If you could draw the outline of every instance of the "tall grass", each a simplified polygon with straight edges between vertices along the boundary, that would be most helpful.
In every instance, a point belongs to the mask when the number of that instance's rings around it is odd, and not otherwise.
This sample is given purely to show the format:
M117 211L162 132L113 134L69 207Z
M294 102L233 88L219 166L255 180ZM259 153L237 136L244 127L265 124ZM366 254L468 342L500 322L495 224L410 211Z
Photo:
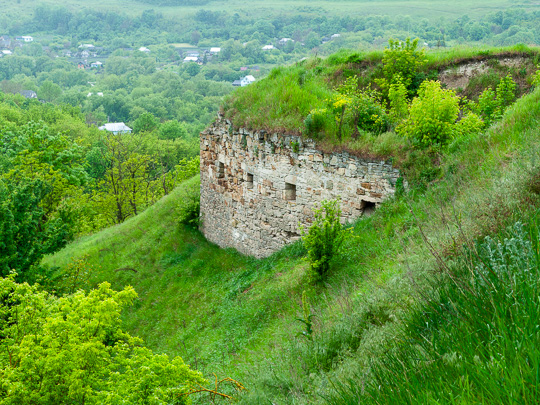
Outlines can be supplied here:
M353 404L366 403L389 404L465 404L537 404L540 392L540 246L538 237L540 222L537 214L526 227L518 222L496 239L489 237L469 250L467 254L455 263L444 266L444 277L436 281L434 298L419 302L405 323L405 330L395 348L380 360L373 363L373 378L362 387L355 378L348 383L339 385L338 393L327 402L334 404Z

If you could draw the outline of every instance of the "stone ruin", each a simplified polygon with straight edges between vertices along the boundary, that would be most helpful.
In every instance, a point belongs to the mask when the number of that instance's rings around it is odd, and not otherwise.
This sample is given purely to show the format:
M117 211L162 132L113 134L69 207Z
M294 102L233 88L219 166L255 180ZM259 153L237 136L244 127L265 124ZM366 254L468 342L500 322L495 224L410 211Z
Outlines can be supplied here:
M371 212L385 199L394 194L396 182L400 175L399 171L384 161L362 159L345 152L323 152L317 148L315 141L297 136L278 134L234 128L228 120L219 115L217 120L200 135L200 155L202 231L207 239L224 248L231 247L245 254L260 258L268 256L299 238L299 225L309 226L313 217L312 210L323 200L341 198L342 223L350 223Z

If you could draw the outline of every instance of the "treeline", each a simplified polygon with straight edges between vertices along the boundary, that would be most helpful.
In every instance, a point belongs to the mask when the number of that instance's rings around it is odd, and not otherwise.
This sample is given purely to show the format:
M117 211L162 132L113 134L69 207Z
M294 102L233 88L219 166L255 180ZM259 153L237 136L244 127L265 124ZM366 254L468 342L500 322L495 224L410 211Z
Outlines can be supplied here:
M5 277L14 268L23 280L34 279L40 275L36 266L43 255L57 251L77 235L94 231L125 220L138 213L171 191L176 185L197 173L199 169L198 158L192 158L196 150L196 143L177 137L182 135L181 125L173 122L160 124L148 116L141 117L134 133L116 135L87 126L79 109L64 105L55 106L25 99L20 96L0 95L0 235L0 274Z
M24 32L46 31L58 35L68 35L74 40L104 41L102 45L110 46L121 42L146 45L167 42L194 42L207 46L214 46L230 39L238 40L243 43L252 40L266 42L285 37L302 43L309 49L320 45L323 38L337 33L362 34L361 43L371 44L379 38L387 39L401 33L405 36L416 36L432 45L443 44L447 41L472 42L482 41L495 45L512 45L520 42L527 43L540 43L540 11L528 12L520 8L515 8L489 13L484 18L474 19L466 15L456 19L421 19L406 15L388 16L378 15L356 16L330 16L313 7L298 7L294 14L286 14L276 11L275 15L263 15L257 11L243 15L222 11L200 10L192 17L179 20L169 19L152 9L144 11L140 16L132 17L114 12L89 9L73 12L66 8L41 5L35 8L33 17L27 20L13 22L9 30L12 35ZM209 0L144 0L151 5L205 5ZM193 32L200 34L193 37Z

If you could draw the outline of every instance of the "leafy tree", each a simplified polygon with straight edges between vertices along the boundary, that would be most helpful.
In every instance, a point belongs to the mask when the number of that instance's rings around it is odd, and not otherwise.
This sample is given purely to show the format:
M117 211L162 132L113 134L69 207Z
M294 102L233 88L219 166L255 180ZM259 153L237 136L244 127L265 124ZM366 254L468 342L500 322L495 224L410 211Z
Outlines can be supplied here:
M133 126L133 131L136 133L144 132L148 132L152 131L156 129L159 123L158 119L154 115L150 113L143 113L134 121Z
M388 47L384 50L383 63L383 73L386 78L377 81L383 90L388 91L390 85L394 83L400 82L408 89L410 96L413 79L416 75L419 69L425 62L425 52L422 50L418 50L418 38L411 41L409 37L404 41L390 39Z
M54 101L59 98L62 93L62 90L59 85L56 84L49 80L46 80L40 87L38 91L38 97L43 100L50 102Z
M68 207L60 207L52 216L46 216L42 205L43 201L51 191L52 187L41 180L27 180L16 182L6 182L0 179L0 275L5 277L14 269L17 273L17 280L34 280L36 275L34 266L38 263L44 255L56 252L66 245L73 238L73 226L74 220Z
M308 49L312 49L318 47L321 43L320 36L316 33L317 32L311 31L307 36L305 40L305 45Z
M196 384L206 383L201 374L192 370L178 356L170 360L167 355L157 355L142 346L142 341L123 331L121 327L121 311L132 303L137 295L130 286L119 292L113 291L108 283L103 283L86 294L82 291L59 298L25 284L17 284L11 276L0 280L0 404L118 404L122 403L141 404L186 404L187 399L180 396Z
M189 63L188 63L185 69L186 72L192 77L196 76L199 72L200 72L201 68L197 63L191 62Z
M173 140L179 138L183 138L183 139L187 138L188 133L184 125L176 120L168 121L162 124L159 129L159 135L160 139L168 139Z
M341 210L339 206L339 200L323 200L319 208L313 209L314 219L312 224L307 231L302 226L301 231L303 244L307 251L307 258L310 263L311 268L322 280L326 277L332 261L339 252L344 241L349 232L340 222Z

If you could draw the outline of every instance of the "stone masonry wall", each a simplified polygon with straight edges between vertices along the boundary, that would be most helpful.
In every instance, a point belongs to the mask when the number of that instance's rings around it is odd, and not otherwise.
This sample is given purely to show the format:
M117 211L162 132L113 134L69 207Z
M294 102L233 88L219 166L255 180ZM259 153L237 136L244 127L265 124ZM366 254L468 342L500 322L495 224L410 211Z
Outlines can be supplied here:
M234 130L228 121L219 116L214 124L201 133L200 141L201 167L201 200L202 230L207 239L223 247L232 247L245 254L257 257L266 257L299 237L299 223L309 226L312 219L312 208L325 199L341 198L342 222L352 222L361 216L370 212L383 200L394 193L394 185L400 175L398 170L382 161L360 159L346 152L336 153L324 153L318 150L314 141L296 136L272 134L261 131Z

